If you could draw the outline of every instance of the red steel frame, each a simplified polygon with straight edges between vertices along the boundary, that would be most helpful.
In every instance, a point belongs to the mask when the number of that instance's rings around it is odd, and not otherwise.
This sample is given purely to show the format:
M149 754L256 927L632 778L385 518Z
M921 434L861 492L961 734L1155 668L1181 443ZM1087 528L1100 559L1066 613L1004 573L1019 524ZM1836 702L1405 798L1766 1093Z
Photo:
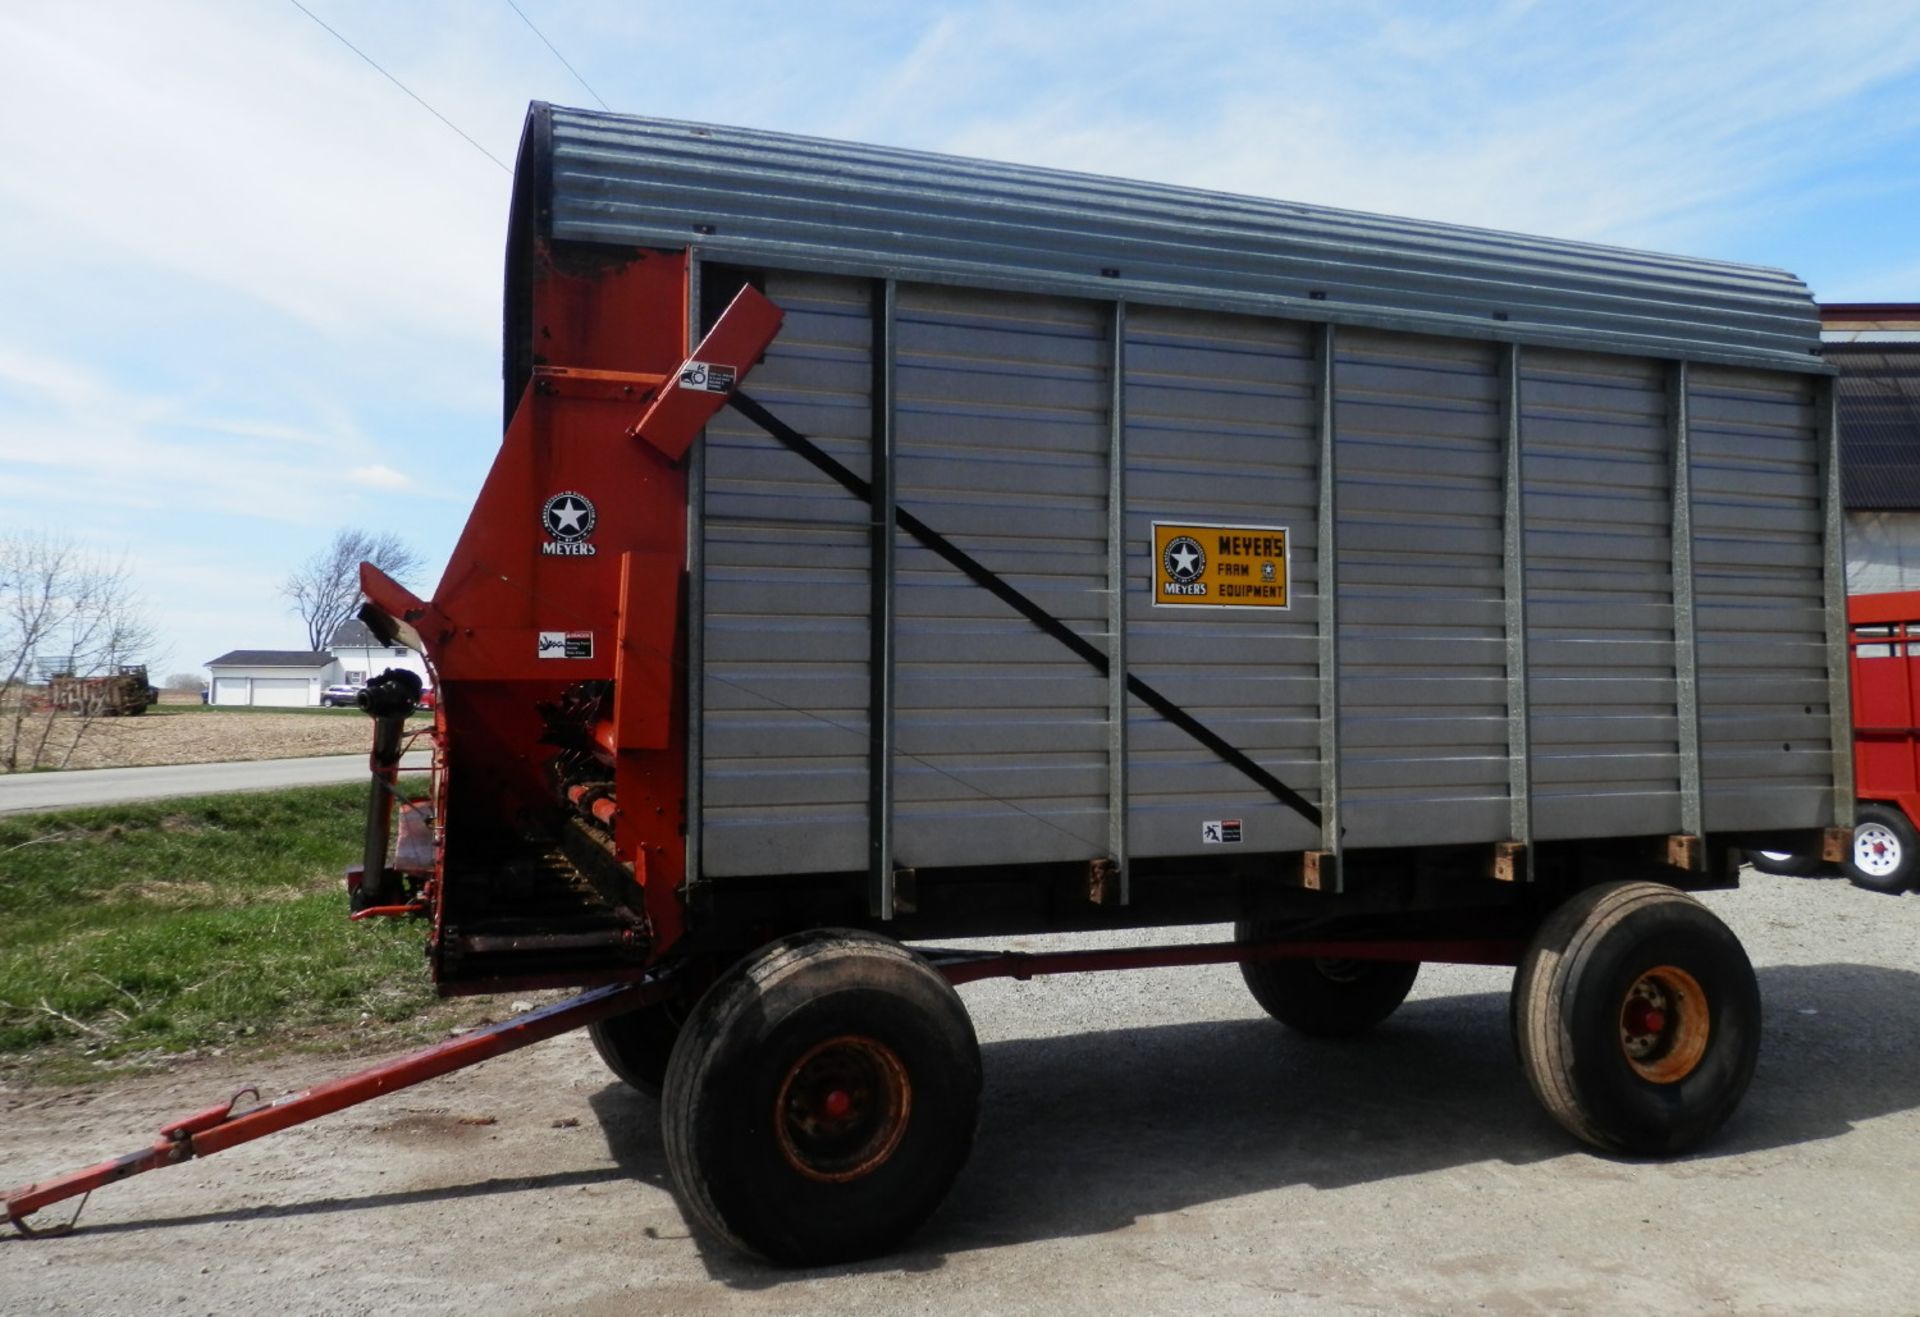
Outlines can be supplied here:
M675 991L669 972L639 982L605 987L235 1114L240 1097L258 1090L244 1089L229 1100L164 1125L151 1146L6 1193L4 1201L8 1220L24 1234L47 1233L29 1228L28 1218L46 1207L145 1172L215 1153L655 1002ZM1295 958L1442 962L1499 965L1518 964L1522 943L1509 939L1278 941L1259 944L1211 943L1035 953L922 950L937 970L955 986L997 976L1024 980L1047 975Z
M686 657L686 450L729 395L707 383L715 366L743 380L778 332L783 313L754 289L743 288L688 357L690 262L687 252L638 251L573 267L542 244L536 251L532 299L540 353L441 582L429 601L418 598L370 565L362 566L362 591L391 634L424 650L435 674L437 747L434 814L442 838L498 820L539 816L555 807L536 747L546 731L539 708L583 681L613 681L613 716L589 731L611 766L615 790L596 810L639 888L655 962L684 932ZM598 511L591 538L555 555L540 518L545 501L566 491L584 496ZM427 885L437 974L451 881L444 844ZM589 658L541 658L537 638L552 630L589 635ZM514 980L514 987L579 986L583 975ZM505 979L460 983L458 991L502 991Z
M1848 600L1850 668L1855 746L1855 792L1859 800L1892 804L1920 828L1920 655L1913 651L1920 643L1920 591L1856 595Z

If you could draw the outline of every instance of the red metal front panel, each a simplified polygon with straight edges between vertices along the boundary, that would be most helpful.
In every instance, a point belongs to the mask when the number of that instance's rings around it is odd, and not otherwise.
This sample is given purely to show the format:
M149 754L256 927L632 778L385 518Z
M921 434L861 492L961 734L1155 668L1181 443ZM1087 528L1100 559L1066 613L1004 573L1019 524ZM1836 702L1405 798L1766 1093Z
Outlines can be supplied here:
M1920 709L1920 666L1913 648L1920 643L1920 591L1858 596L1849 601L1852 697L1855 734L1856 795L1861 799L1895 804L1911 817L1920 820L1920 736L1916 736L1916 711Z
M554 833L565 812L544 772L555 752L541 711L579 683L622 678L636 689L625 692L622 728L633 735L613 754L615 850L645 885L644 900L656 953L671 945L682 928L678 893L684 868L685 654L682 611L687 485L684 468L627 433L660 381L679 367L687 352L687 261L684 253L635 252L624 258L557 261L544 247L538 254L533 295L536 367L419 630L437 671L448 778L443 808L448 882L487 863L486 849L511 834Z

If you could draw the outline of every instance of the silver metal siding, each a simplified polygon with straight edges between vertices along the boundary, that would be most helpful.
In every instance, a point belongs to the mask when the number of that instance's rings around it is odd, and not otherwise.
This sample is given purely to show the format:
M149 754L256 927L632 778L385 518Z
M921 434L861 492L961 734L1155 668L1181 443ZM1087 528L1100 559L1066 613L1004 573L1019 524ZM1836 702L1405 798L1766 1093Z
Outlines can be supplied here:
M702 863L705 876L865 869L868 843L868 536L865 506L732 411L723 409L708 426L705 439L704 741ZM776 274L765 291L787 313L783 331L753 375L754 395L863 477L869 472L871 322L869 285L862 281Z
M1833 809L1815 379L1530 348L1518 358L1487 343L1344 329L1323 364L1319 326L1254 317L906 284L894 295L894 478L898 502L1104 650L1124 616L1127 667L1312 801L1337 780L1345 847L1490 843L1513 835L1515 781L1531 786L1533 839L1680 831L1673 525L1692 525L1706 831L1824 824ZM1247 852L1321 849L1323 834L1131 697L1124 738L1115 735L1110 681L904 534L895 532L894 862L911 868L1091 859L1110 854L1120 831L1132 858L1201 854L1201 820L1241 817ZM704 875L865 870L869 856L870 546L867 506L728 410L709 426L704 462ZM865 476L873 441L871 281L774 274L766 289L789 319L750 385L757 399ZM1285 525L1292 539L1290 610L1179 610L1151 605L1153 520ZM1321 426L1331 422L1338 646L1321 636ZM1692 516L1673 516L1673 382L1686 379ZM1532 755L1523 773L1513 768L1514 653L1522 653ZM1125 828L1114 828L1115 764L1124 765ZM1326 653L1338 653L1334 702L1320 680ZM1124 545L1116 614L1110 544ZM1326 737L1322 706L1338 708L1337 737ZM1519 651L1506 629L1525 618Z
M1818 320L1807 288L1782 271L1330 209L1272 200L764 132L535 106L533 116L550 115L551 155L543 232L560 240L678 248L696 240L708 257L758 265L1229 310L1480 338L1817 370Z
M1545 840L1681 830L1671 537L1671 474L1665 374L1658 363L1593 354L1529 351L1523 361L1521 389L1535 837Z
M1342 827L1347 848L1504 840L1510 822L1503 540L1503 417L1499 353L1486 344L1366 331L1342 331L1335 352Z
M1708 833L1743 828L1824 826L1832 821L1834 770L1827 641L1826 590L1817 380L1698 366L1690 369L1689 412L1692 449L1700 726L1705 822Z
M1109 311L1099 304L902 284L896 309L896 494L900 503L1063 622L1102 645L1108 629L1107 522L1110 374ZM908 536L896 534L896 671L895 858L903 866L1090 860L1108 853L1108 688L1100 674Z
M1315 364L1307 326L1238 316L1128 307L1126 348L1127 644L1130 670L1311 800L1320 796L1317 664ZM1249 851L1296 850L1318 846L1319 831L1179 730L1133 699L1128 732L1129 845L1134 858L1195 853L1205 820L1240 817ZM1155 608L1152 603L1152 529L1154 520L1286 526L1291 540L1291 606L1287 611Z

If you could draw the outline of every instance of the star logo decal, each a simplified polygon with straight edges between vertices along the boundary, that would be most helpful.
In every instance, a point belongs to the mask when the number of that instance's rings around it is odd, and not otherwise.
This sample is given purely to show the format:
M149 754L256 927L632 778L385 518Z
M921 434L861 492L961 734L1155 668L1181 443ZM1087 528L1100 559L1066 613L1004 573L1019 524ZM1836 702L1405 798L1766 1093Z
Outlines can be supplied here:
M565 491L554 495L545 502L542 511L542 525L547 534L557 541L574 542L583 540L592 533L598 518L592 501L576 491Z

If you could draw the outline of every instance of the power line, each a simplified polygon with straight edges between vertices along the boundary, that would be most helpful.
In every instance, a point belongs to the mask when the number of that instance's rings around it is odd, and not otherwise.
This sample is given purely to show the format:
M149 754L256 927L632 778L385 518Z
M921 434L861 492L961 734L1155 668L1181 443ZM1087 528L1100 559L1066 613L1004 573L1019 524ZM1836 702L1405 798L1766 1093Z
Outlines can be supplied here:
M556 58L605 111L612 108L605 101L533 22L514 0L506 0L507 4L542 42Z
M416 93L298 0L287 1L321 27L423 108L505 172L512 174L511 168Z

